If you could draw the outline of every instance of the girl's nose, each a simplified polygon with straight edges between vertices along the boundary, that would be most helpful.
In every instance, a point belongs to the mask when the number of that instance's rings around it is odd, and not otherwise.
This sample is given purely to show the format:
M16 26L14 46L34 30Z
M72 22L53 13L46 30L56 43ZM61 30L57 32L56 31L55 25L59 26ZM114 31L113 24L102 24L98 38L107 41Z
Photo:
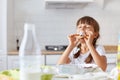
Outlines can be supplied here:
M85 30L86 26L84 25L82 25L82 30Z
M84 26L83 25L81 29L84 31L85 31L86 27Z

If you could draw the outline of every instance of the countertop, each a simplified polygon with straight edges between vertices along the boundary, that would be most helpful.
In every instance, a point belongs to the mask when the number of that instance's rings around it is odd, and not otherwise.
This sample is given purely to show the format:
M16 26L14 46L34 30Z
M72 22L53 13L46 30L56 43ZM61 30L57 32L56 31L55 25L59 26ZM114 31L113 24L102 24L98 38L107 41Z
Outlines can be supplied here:
M42 55L52 55L57 54L61 54L65 51L55 51L45 50L40 51L42 52ZM9 50L8 55L18 55L20 53L17 51L10 51Z
M117 53L117 46L115 45L106 45L104 46L106 53ZM63 53L65 51L55 51L45 50L40 51L42 52L42 55L54 55L57 54L55 55L59 54L58 55ZM18 55L20 53L17 51L8 51L8 55Z

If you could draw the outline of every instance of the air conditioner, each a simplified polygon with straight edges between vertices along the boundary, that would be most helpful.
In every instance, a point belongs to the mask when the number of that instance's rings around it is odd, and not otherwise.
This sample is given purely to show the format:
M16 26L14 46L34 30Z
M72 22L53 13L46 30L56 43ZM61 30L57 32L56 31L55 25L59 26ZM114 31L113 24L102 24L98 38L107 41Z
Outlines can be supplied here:
M88 4L89 3L91 3L95 1L93 0L45 0L45 7L48 9L54 8L59 9L64 9L68 8L70 9L73 8L71 9L76 8L80 8Z

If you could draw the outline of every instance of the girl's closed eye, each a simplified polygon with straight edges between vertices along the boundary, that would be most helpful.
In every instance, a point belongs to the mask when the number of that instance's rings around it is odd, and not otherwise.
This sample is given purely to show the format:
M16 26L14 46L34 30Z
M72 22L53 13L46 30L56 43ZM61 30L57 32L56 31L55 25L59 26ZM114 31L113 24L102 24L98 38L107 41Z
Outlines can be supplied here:
M87 25L86 28L86 30L94 31L93 27L89 25Z
M92 27L89 25L84 26L89 29L90 28Z
M79 29L83 27L81 26L76 27Z

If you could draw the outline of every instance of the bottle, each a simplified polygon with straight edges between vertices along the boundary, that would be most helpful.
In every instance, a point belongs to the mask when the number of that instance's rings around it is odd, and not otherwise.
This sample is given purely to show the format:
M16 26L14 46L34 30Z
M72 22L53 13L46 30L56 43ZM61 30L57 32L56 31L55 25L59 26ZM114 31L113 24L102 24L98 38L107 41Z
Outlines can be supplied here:
M19 52L20 66L20 80L40 80L40 74L41 54L40 47L39 47L35 33L35 25L33 24L24 24L24 33L23 40L22 40Z
M120 80L120 35L119 33L118 42L118 47L117 60L117 71L118 69L117 73L118 71L117 80Z

